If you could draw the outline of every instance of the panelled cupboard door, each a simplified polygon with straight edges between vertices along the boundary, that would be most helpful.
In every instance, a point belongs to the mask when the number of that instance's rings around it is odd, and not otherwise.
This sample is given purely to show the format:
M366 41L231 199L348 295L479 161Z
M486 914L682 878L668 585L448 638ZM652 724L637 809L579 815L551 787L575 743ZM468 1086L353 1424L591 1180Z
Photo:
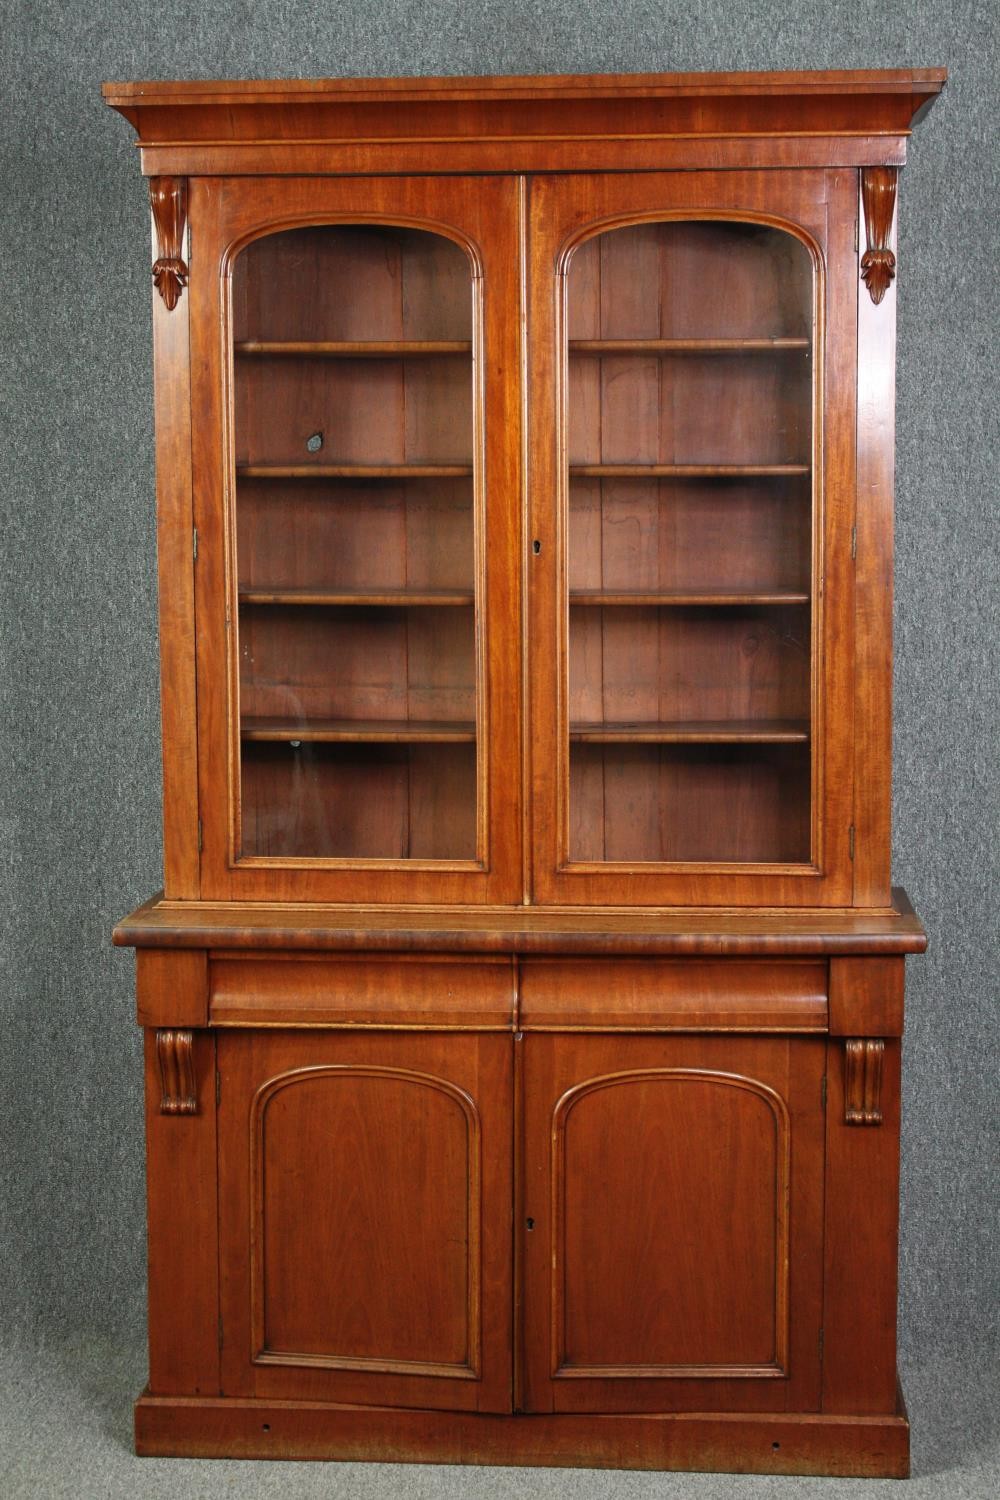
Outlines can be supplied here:
M210 899L509 902L521 895L520 732L520 357L519 196L510 178L194 178L190 189L191 269L185 308L191 329L192 475L195 514L199 786L202 825L201 896Z
M504 1035L275 1031L221 1032L218 1041L222 1394L495 1412L511 1408L511 1041Z
M524 1044L523 1332L526 1376L524 1407L528 1411L815 1410L819 1409L822 1270L824 1039L762 1037L609 1037L530 1034Z
M856 173L806 170L775 172L566 175L531 179L529 203L529 609L534 887L539 902L598 904L813 905L850 903L853 712L853 589L850 535L854 518L857 336Z

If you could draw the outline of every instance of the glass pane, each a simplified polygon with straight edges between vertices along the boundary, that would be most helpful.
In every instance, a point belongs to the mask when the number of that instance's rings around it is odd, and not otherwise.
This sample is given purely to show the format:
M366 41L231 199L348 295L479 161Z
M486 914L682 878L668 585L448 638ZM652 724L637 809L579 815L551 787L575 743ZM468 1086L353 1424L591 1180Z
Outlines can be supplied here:
M590 861L803 862L811 856L811 589L812 559L813 261L805 246L786 232L741 222L687 221L644 224L606 232L579 247L568 273L568 495L570 859Z
M233 279L241 820L241 854L248 856L368 859L474 860L477 854L477 730L473 369L473 287L470 261L457 244L427 232L380 225L328 225L290 231L255 240L237 259Z

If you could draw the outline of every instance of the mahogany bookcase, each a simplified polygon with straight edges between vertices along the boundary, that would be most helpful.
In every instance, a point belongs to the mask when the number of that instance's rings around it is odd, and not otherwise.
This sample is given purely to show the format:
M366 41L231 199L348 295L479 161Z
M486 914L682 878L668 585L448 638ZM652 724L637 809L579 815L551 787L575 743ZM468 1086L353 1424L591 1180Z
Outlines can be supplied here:
M146 1033L150 1377L135 1417L139 1452L905 1475L909 1434L895 1367L900 1070L905 960L926 938L889 866L896 187L912 123L944 86L943 70L872 72L105 85L104 96L135 128L151 195L165 838L165 891L120 923L114 940L138 949L138 1018Z

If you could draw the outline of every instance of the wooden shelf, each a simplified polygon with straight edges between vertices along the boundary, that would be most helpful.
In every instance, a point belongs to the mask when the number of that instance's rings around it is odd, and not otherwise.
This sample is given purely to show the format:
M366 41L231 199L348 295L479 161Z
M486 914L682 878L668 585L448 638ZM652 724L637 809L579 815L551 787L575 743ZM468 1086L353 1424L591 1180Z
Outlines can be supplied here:
M810 595L803 591L783 589L764 590L669 590L647 591L585 590L570 590L570 606L613 607L645 606L658 607L684 607L805 604L809 602Z
M282 479L388 479L395 480L437 478L468 477L473 474L473 465L455 464L392 464L378 465L356 464L326 465L313 464L303 465L236 465L237 478Z
M722 720L718 721L679 721L656 723L575 723L570 726L570 741L582 743L627 744L661 743L666 744L774 744L807 743L809 739L809 721L789 720Z
M471 722L457 722L374 720L310 719L305 724L273 718L248 717L241 721L241 740L253 742L288 743L297 742L320 743L474 743L476 738L475 725Z
M706 465L678 464L571 464L568 469L571 477L629 478L642 479L773 477L806 476L812 471L809 465L790 464L782 465L749 465L727 464Z
M238 595L240 604L258 605L397 607L431 606L436 607L465 607L473 604L475 596L472 590L419 590L397 589L365 590L322 590L306 588L249 588L240 590Z
M569 354L604 356L628 355L715 354L742 353L798 352L810 349L810 339L806 337L775 337L770 338L666 339L578 339L569 341Z
M277 341L247 340L234 343L234 353L244 356L269 357L302 357L344 359L369 359L472 355L472 341L401 340L397 341Z

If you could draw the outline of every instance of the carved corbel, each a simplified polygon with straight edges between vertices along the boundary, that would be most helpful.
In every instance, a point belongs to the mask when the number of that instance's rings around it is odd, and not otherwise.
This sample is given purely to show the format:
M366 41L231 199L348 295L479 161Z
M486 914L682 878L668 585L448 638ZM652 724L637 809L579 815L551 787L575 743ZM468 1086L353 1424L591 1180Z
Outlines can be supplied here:
M196 1114L198 1109L196 1091L193 1051L193 1033L189 1030L160 1029L156 1033L156 1049L161 1085L160 1114L187 1115Z
M885 1045L882 1039L863 1038L859 1039L850 1038L845 1041L844 1122L850 1125L878 1125L882 1124L881 1093Z
M187 216L187 178L153 177L150 181L150 198L156 232L158 256L153 265L152 272L153 281L168 310L174 309L188 280L188 268L181 255Z
M895 275L895 255L888 246L895 205L897 182L897 168L881 166L864 168L861 173L861 184L867 248L861 259L861 274L873 302L879 304Z

